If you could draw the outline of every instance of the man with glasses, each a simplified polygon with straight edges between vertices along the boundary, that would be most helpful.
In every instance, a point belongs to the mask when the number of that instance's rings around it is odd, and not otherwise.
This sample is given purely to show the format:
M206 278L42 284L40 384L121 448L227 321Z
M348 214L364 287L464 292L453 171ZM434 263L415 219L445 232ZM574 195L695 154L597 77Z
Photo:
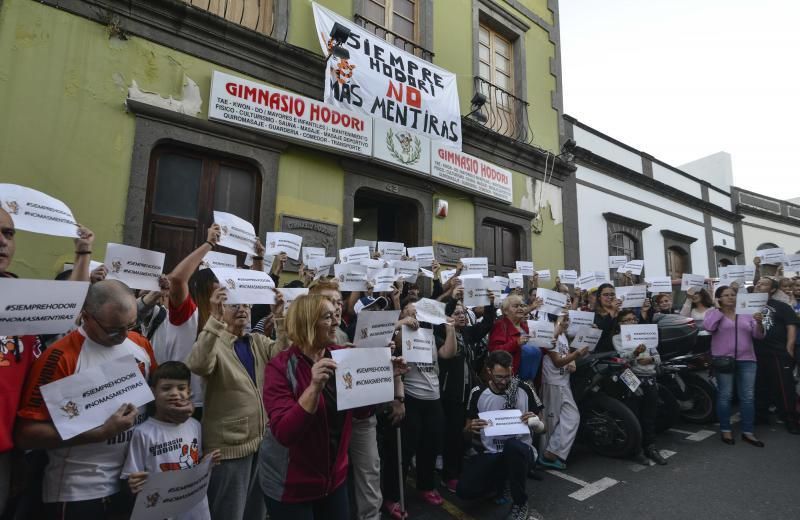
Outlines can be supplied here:
M471 391L464 431L472 434L474 447L478 453L467 461L457 487L457 494L463 499L475 499L492 492L502 495L504 484L509 483L513 506L508 519L515 520L528 519L530 515L526 485L528 470L533 467L537 456L530 434L486 437L481 431L489 424L478 417L481 412L516 408L522 412L521 421L526 423L542 410L542 402L530 386L512 377L512 355L505 351L495 351L489 354L486 364L489 378L488 385L477 386Z
M146 418L145 410L120 400L118 410L100 426L66 441L62 440L51 419L41 393L42 386L126 355L133 355L146 380L156 365L151 345L143 336L129 331L136 325L137 309L135 298L127 286L117 280L105 280L94 284L89 289L81 315L82 326L55 343L34 363L23 394L15 431L16 445L23 449L46 449L49 461L44 474L43 490L46 518L71 519L95 518L102 519L125 513L127 507L120 492L119 480L133 426ZM191 414L191 406L181 413Z
M2 515L9 497L10 484L15 474L24 474L27 468L21 461L22 453L14 449L13 432L18 404L27 375L33 363L39 356L43 347L40 337L32 335L20 336L0 336L0 515ZM16 278L17 276L8 270L16 250L16 229L11 215L0 207L0 278ZM95 235L86 228L80 226L74 242L75 248L74 270L70 279L75 280L88 279L91 250ZM17 459L12 462L12 456Z

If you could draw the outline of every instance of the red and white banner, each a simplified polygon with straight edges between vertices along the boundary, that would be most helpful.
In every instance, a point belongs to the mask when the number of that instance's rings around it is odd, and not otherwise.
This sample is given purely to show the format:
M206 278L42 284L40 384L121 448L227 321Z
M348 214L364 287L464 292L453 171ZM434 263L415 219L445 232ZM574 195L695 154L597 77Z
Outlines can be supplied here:
M445 146L438 146L434 142L431 157L431 173L434 178L460 188L468 190L509 203L513 203L512 176L511 172L473 156L459 152Z
M242 126L276 135L312 146L337 150L353 154L370 156L372 152L372 119L331 106L309 98L263 84L243 79L218 71L213 71L208 118L237 126Z
M383 39L318 4L313 3L316 30L323 54L328 57L331 44L330 32L336 22L351 30L350 36L343 46L349 53L349 60L331 56L327 62L324 99L326 103L385 120L460 150L462 145L461 118L456 75L388 43Z

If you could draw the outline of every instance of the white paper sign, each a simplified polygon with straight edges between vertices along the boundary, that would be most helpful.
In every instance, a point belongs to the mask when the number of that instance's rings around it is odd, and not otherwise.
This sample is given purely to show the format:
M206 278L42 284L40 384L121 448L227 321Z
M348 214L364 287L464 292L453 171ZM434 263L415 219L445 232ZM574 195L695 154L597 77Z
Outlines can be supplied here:
M443 285L447 283L456 273L456 269L452 269L448 270L444 270L440 271L439 276L440 274L440 280Z
M310 259L307 265L307 269L314 271L314 281L324 276L329 276L331 267L335 264L336 259L333 257L327 257L323 258L316 258Z
M418 321L429 323L435 325L443 324L447 322L446 310L446 303L431 299L423 298L415 302L416 317Z
M622 308L637 308L642 307L647 296L647 289L646 285L636 285L632 286L616 287L615 290L617 298L622 300Z
M137 496L131 520L150 520L158 518L170 518L179 517L183 514L190 511L206 498L213 460L209 457L191 468L178 471L164 471L150 472L142 489Z
M597 273L591 272L590 273L584 274L579 278L578 285L581 289L586 290L599 287L601 285L608 282L605 275L603 274L598 275Z
M89 286L89 282L0 278L0 336L17 336L47 334L60 334L68 331L75 325L75 321L82 308Z
M434 273L424 268L420 267L419 272L420 270L420 275L432 279L434 278Z
M748 293L744 290L737 291L736 310L736 314L745 315L751 315L763 311L767 304L769 297L768 293Z
M365 310L358 313L353 344L357 347L371 348L382 347L386 347L390 342L394 334L394 327L400 315L400 310L380 311Z
M468 278L462 280L464 291L464 295L463 302L466 307L482 307L490 304L490 300L488 296L488 291L492 289L494 281L490 279Z
M430 267L435 258L434 251L432 246L425 246L421 247L410 247L406 249L409 257L417 262L422 267Z
M560 314L567 303L567 295L547 289L539 287L536 292L537 298L541 298L543 302L542 306L537 309L542 312L553 314Z
M381 258L385 260L401 260L406 253L405 245L403 243L379 241L377 245L378 251L381 254Z
M594 323L595 316L594 312L575 310L569 310L569 326L567 332L568 335L573 336L577 334L578 330L585 326L591 327Z
M572 285L576 285L578 282L578 276L577 271L573 270L558 270L558 276L562 284Z
M221 286L227 290L227 297L226 304L275 304L274 282L268 274L262 271L243 269L211 269Z
M373 292L389 292L393 290L394 284L398 277L394 268L382 268L374 271L374 273L369 273L369 278L373 285Z
M735 282L742 286L744 286L747 276L747 268L743 265L732 265L728 266L720 266L719 271L720 277L718 287L723 285L728 286Z
M421 363L430 364L434 362L435 343L433 329L419 327L416 331L404 325L402 327L402 354L405 361L409 363Z
M515 264L517 272L523 276L528 276L532 277L534 273L534 263L529 261L516 261Z
M126 402L138 407L142 406L155 399L139 368L133 355L125 355L42 386L41 392L55 427L64 441L101 425Z
M286 311L290 307L291 303L299 297L308 294L309 290L308 288L280 288L276 290L278 290L284 298L285 306Z
M509 273L508 276L509 283L508 287L512 289L519 288L523 288L524 284L523 273Z
M755 266L751 265L747 265L749 266L745 266L746 281L752 282L754 280L755 272Z
M106 279L113 279L121 281L133 289L141 289L155 291L160 291L159 279L163 269L165 254L163 253L120 244L108 243L106 251L105 264L108 270Z
M644 260L632 260L627 262L622 266L618 269L618 273L623 274L630 273L637 276L641 275L644 265Z
M237 268L237 259L235 255L212 251L209 251L204 257L200 264L199 269L218 268Z
M493 289L496 293L500 293L504 291L508 288L510 283L510 279L505 277L499 276L493 276L493 280L495 283L495 289Z
M390 262L390 264L395 270L398 276L398 278L408 283L415 283L419 273L419 264L415 261L403 261L395 260Z
M672 293L672 284L670 276L661 276L659 277L650 277L646 278L646 283L648 284L650 292L655 294L662 293Z
M529 339L542 340L536 343L536 346L545 346L545 348L553 348L552 342L554 338L555 325L553 322L541 320L527 320L527 323L529 331Z
M308 265L310 260L320 258L326 258L326 248L302 246L302 262L306 265Z
M393 369L391 362L391 352L389 348L345 348L331 351L332 358L338 364L335 372L337 395L337 407L338 411L392 401L394 397ZM359 314L370 314L373 312L367 311Z
M353 247L368 247L370 255L370 258L377 250L375 241L367 240L355 238Z
M640 324L636 325L621 325L621 331L622 347L628 349L634 349L643 344L648 348L657 348L659 341L659 334L657 324Z
M616 269L625 265L628 260L627 256L609 256L608 259L609 259L608 264L609 268Z
M705 281L705 276L695 274L683 273L681 283L681 290L686 291L690 288L700 289L704 287Z
M551 279L551 274L549 269L544 269L546 270L539 270L535 272L538 276L538 281L541 282L546 281L550 281Z
M791 254L785 255L784 264L784 271L793 272L800 272L800 254Z
M588 347L590 352L594 351L602 335L602 329L587 326L583 326L578 329L572 342L570 347L577 349Z
M334 264L335 277L339 280L339 287L340 291L367 291L367 272L368 268L359 264L348 263L342 264Z
M343 264L352 263L358 263L363 260L371 259L371 254L369 248L366 246L356 246L351 248L341 249L339 251L339 258Z
M251 223L232 214L218 211L214 211L214 222L220 226L221 230L220 246L248 253L255 253L255 245L257 238L254 227Z
M785 256L785 252L783 248L771 248L767 249L763 249L756 252L757 256L761 257L761 263L769 265L777 265L783 263Z
M299 260L302 242L302 236L284 232L268 232L266 235L265 254L279 255L281 253L286 253L288 258L295 260Z
M487 437L521 435L530 434L529 426L521 421L522 412L517 408L479 412L478 417L488 422L488 426L481 430L481 435Z
M9 213L16 229L49 235L76 238L78 230L77 223L69 207L61 201L39 191L19 185L0 183L0 207Z
M461 273L462 275L479 274L484 277L488 277L488 258L484 257L476 257L474 258L461 258L460 260L463 266Z

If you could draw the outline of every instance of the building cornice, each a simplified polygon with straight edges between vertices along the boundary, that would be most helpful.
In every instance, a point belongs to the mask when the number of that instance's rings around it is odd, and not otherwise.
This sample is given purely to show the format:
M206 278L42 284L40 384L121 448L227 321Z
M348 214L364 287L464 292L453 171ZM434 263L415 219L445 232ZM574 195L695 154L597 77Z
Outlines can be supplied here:
M697 238L686 235L676 232L670 230L662 229L660 232L663 237L679 242L690 244L696 242Z
M602 215L607 221L619 224L641 230L643 230L651 226L652 224L634 219L626 216L611 212L604 212Z
M629 169L581 147L575 147L574 153L578 163L589 166L617 179L673 200L731 222L741 221L742 216L722 208L714 204L693 196L666 184Z
M780 215L745 204L737 203L736 205L736 209L742 216L747 215L755 216L776 222L800 227L800 219L797 219L783 215ZM745 220L743 223L746 225L749 223Z

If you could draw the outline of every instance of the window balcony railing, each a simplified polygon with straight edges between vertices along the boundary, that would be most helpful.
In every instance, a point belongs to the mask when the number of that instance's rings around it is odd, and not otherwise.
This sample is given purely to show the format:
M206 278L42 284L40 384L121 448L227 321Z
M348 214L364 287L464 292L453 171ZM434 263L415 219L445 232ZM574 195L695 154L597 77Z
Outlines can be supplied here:
M434 53L398 34L360 15L355 14L354 19L355 23L389 43L425 60L431 62L433 61Z
M476 113L475 121L500 134L515 140L529 144L533 144L533 134L530 124L528 114L529 103L517 97L511 93L491 83L480 77L475 77L475 92L483 94L486 98L486 102Z

